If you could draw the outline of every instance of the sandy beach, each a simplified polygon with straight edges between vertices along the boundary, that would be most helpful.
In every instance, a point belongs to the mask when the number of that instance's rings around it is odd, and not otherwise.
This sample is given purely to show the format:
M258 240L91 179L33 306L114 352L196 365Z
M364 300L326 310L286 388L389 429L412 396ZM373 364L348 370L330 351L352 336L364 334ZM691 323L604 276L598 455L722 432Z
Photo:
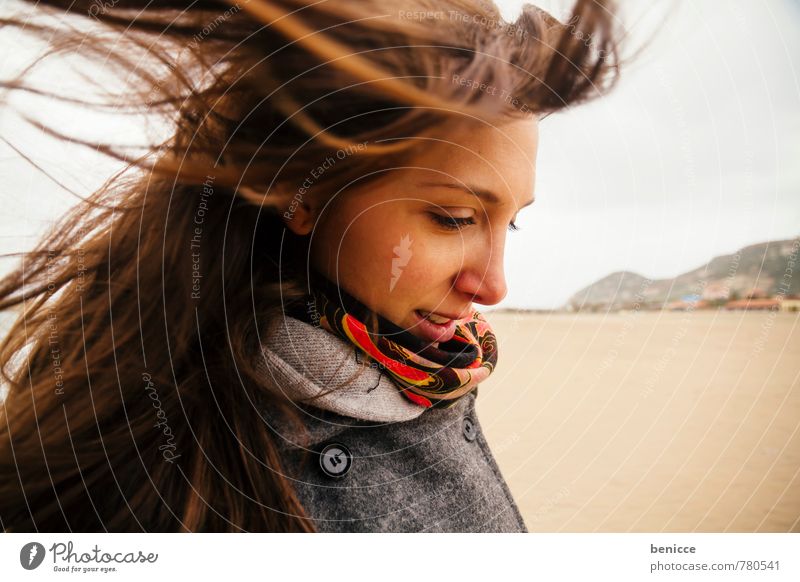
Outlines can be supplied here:
M486 313L499 338L498 370L481 385L477 406L483 428L531 532L800 532L800 314L769 312L632 312L613 314L532 314Z

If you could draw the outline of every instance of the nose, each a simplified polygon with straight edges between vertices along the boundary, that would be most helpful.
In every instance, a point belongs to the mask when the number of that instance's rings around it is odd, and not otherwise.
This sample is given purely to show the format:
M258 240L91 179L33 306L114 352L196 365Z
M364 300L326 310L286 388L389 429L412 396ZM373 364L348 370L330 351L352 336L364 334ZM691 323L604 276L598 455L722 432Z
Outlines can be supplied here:
M485 244L482 249L476 252L471 249L465 249L463 268L457 277L455 284L456 290L469 296L470 300L481 305L494 305L500 302L507 294L507 285L505 280L503 263L504 259L504 240L502 236L492 244Z

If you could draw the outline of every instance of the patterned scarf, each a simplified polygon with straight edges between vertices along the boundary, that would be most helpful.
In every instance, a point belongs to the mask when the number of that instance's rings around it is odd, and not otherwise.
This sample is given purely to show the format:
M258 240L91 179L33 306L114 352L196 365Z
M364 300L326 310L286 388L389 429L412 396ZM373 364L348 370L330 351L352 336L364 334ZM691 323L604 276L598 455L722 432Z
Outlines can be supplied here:
M496 338L489 324L479 312L475 311L469 319L460 321L451 340L439 343L438 347L377 314L378 334L371 334L364 325L372 311L343 289L321 275L312 275L311 292L306 295L304 302L287 306L286 314L324 329L355 345L357 358L361 351L374 360L381 371L387 373L405 396L414 403L424 407L448 408L456 403L457 399L475 390L477 397L477 386L493 372L497 359L497 345Z

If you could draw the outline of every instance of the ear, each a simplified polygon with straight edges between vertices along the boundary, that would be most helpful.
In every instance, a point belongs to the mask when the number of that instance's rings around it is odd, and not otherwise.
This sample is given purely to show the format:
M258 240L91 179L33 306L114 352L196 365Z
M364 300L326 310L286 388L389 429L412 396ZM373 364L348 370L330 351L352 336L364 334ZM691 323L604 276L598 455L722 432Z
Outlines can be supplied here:
M281 190L273 190L268 195L271 200L271 205L275 205L286 227L296 235L303 236L309 235L314 226L316 214L307 194L303 195L299 193L292 195ZM264 193L243 185L238 190L245 198L255 203L264 204L265 200Z

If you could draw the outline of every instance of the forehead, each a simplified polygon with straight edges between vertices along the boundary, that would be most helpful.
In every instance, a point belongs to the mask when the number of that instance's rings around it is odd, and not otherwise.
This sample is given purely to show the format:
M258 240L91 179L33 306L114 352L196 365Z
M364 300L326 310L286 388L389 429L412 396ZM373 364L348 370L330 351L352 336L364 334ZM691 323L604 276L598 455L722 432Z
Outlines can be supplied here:
M534 118L522 120L517 120L496 126L474 123L466 124L433 139L425 140L426 146L419 148L419 152L409 163L409 183L427 186L443 183L458 184L456 188L437 187L435 191L445 193L465 186L494 193L500 198L500 205L512 200L519 207L532 197L535 181L535 164L538 145L538 121ZM486 202L491 202L488 197L480 197Z

